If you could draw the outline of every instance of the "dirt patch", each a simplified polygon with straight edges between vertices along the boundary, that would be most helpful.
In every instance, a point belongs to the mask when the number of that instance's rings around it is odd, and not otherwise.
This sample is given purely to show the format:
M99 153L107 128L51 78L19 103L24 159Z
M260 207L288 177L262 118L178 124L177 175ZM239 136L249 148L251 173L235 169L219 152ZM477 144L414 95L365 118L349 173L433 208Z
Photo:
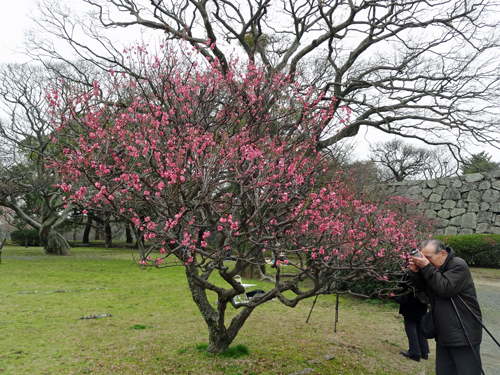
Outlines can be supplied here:
M492 280L488 280L484 279L484 280L479 279L474 279L474 282L476 286L485 286L500 287L500 281Z
M500 285L500 269L491 269L475 268L471 268L471 273L475 281L475 282L486 281L498 282Z

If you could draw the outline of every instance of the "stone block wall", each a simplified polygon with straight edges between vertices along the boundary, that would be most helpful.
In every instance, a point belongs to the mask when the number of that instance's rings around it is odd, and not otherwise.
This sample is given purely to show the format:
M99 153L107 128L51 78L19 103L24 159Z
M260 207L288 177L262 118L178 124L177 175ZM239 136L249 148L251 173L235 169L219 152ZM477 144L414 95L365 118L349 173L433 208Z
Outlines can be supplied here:
M387 194L406 196L421 202L419 206L428 218L437 219L438 235L451 235L481 233L500 234L500 169L486 173L479 173L441 179L418 181L407 181L389 184Z

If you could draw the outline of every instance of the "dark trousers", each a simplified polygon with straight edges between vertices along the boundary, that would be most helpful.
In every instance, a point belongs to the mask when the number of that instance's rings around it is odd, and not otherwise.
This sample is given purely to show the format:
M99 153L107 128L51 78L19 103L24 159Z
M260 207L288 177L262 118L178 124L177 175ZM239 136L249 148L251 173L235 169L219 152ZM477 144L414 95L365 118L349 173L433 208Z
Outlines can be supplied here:
M475 352L480 363L481 362L480 355L480 345L472 347L474 348L474 353L470 346L451 347L449 346L436 346L436 375L481 375L481 370L474 355Z
M422 334L420 321L416 321L409 319L404 318L404 325L409 344L409 348L408 353L413 356L420 357L429 353L430 352L427 339Z

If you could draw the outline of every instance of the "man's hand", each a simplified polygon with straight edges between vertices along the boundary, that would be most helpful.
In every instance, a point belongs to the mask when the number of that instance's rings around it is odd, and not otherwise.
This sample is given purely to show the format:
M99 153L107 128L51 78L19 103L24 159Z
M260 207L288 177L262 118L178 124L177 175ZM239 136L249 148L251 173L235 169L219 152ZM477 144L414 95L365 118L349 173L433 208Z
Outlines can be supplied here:
M420 252L420 253L422 256L423 257L412 256L410 259L409 263L410 265L410 269L414 270L411 267L412 264L420 269L426 266L430 263L428 259Z
M414 263L412 258L414 257L410 257L409 262L409 266L410 270L416 273L417 272L420 270L420 267L419 267Z

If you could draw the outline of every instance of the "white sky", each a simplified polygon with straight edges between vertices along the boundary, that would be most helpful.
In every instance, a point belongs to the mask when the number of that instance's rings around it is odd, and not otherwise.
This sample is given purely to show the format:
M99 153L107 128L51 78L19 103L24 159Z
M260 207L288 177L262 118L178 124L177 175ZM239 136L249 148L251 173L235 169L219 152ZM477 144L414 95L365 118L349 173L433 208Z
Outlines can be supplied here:
M26 61L26 57L21 53L14 52L22 50L24 31L29 30L33 25L33 21L29 18L30 10L35 8L36 0L0 0L3 17L0 23L0 63L19 62ZM380 131L371 129L367 134L366 128L362 128L355 140L354 159L367 159L369 152L369 146L370 142L384 142L394 138ZM495 161L500 161L500 152L492 148L486 148ZM78 4L81 0L66 0L66 4ZM483 148L475 148L468 151L479 152ZM137 35L138 39L141 36Z
M29 18L30 10L35 8L36 0L19 0L15 1L9 0L0 0L1 7L4 17L0 25L0 63L5 63L25 61L26 57L21 53L14 52L22 50L22 46L24 37L24 31L29 30L33 25L33 21ZM356 146L354 152L356 159L360 159L367 158L369 142L364 138L377 142L393 139L388 137L382 132L371 130L368 137L365 137L366 129L356 137ZM74 3L76 0L65 0L69 3Z
M0 0L3 18L0 24L0 62L13 62L23 60L23 56L15 53L12 51L21 48L23 40L23 32L24 28L29 28L31 21L28 17L29 10L35 2L34 0L19 0L15 1L9 0Z

